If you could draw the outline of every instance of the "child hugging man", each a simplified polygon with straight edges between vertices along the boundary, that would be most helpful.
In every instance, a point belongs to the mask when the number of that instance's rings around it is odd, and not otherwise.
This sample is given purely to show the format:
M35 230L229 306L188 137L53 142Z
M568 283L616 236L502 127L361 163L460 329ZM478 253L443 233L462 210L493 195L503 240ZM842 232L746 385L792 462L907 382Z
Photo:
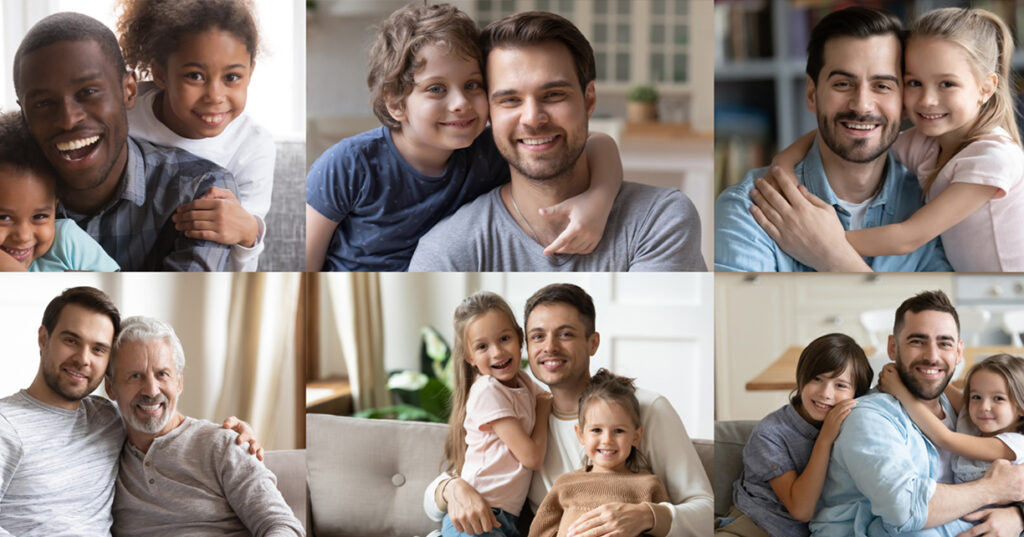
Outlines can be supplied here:
M20 112L0 113L0 271L119 271L119 266L100 246L71 219L56 219L56 174L28 132Z

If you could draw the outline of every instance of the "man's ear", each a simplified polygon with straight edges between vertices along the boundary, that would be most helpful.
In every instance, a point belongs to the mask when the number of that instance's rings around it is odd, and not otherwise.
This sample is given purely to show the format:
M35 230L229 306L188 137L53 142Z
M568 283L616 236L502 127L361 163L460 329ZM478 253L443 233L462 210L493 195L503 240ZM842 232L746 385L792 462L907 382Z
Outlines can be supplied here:
M895 361L896 356L897 352L897 345L896 340L894 335L889 335L887 343L887 352L889 357L891 361Z
M136 75L132 72L126 72L123 78L124 104L127 110L133 109L135 104L138 89L137 84Z
M807 75L805 89L805 102L806 106L811 113L817 113L816 108L816 85L810 76Z
M38 345L41 353L46 344L48 337L48 331L44 326L40 326L38 330Z
M587 118L591 117L596 107L596 96L595 83L592 81L587 84L584 94L587 112Z
M599 346L600 341L600 337L599 333L595 331L588 339L588 353L591 357L595 354Z

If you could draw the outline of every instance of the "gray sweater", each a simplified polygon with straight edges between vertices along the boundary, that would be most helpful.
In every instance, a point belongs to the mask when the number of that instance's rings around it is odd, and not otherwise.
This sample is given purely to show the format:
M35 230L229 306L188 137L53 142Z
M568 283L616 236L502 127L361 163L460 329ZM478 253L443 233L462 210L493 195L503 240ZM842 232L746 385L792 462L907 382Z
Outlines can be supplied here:
M95 396L85 397L75 411L66 410L43 403L22 391L0 400L0 535L63 537L82 536L110 536L111 506L117 469L117 457L124 442L124 429L119 413L111 401Z
M593 252L587 255L543 255L543 247L522 230L505 207L500 197L500 186L459 209L455 214L440 222L421 238L411 261L409 271L570 271L593 272L630 271L707 271L700 249L701 225L697 211L691 201L679 190L624 182L614 202L601 240Z
M208 421L186 418L182 424L166 435L156 438L145 454L126 441L121 456L114 505L114 535L138 537L173 535L206 536L257 536L291 537L304 535L304 531L277 489L275 476L243 447L235 444L236 434Z

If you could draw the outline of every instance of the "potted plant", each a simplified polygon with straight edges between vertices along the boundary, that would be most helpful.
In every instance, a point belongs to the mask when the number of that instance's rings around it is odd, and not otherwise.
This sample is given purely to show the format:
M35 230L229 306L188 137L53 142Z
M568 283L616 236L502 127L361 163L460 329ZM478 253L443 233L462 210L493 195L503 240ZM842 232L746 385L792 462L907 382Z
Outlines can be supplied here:
M650 122L657 121L657 105L658 95L656 89L650 85L637 85L632 88L627 96L627 122Z
M452 387L451 354L450 347L437 330L431 327L422 327L421 335L420 371L405 370L391 371L387 385L397 403L388 407L368 409L355 413L355 417L446 423L450 411L448 407Z

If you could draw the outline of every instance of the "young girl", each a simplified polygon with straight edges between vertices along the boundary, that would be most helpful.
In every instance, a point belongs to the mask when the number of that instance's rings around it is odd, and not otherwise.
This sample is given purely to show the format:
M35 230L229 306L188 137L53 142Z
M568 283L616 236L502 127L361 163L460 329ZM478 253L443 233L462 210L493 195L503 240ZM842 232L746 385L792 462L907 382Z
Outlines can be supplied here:
M1024 153L1015 117L1015 97L1010 81L1014 38L999 16L981 9L942 8L927 13L914 23L905 47L904 108L915 127L901 134L893 147L898 159L918 176L927 204L902 223L846 232L847 241L864 257L909 254L940 234L946 255L955 270L975 272L1024 271L1024 234L1017 232L1024 224ZM807 134L775 158L775 164L791 169L809 150L815 133Z
M768 415L755 426L743 451L744 470L734 485L734 507L728 516L736 518L715 533L747 537L775 535L809 536L807 523L812 517L824 483L832 446L839 433L840 426L856 403L853 399L866 393L871 383L873 372L863 351L852 338L842 334L828 334L815 339L801 353L797 367L797 387L789 404Z
M550 395L538 388L520 368L523 333L507 303L498 295L488 292L478 292L464 300L455 311L453 356L455 387L445 449L446 471L458 475L467 482L489 503L500 526L480 535L495 536L518 536L517 519L528 492L533 469L538 469L543 461L547 442L547 423L551 407ZM442 534L446 537L463 536L446 515L443 520Z
M419 239L438 222L475 198L509 181L509 165L499 153L487 125L489 110L477 24L467 15L450 4L404 6L390 15L380 26L370 56L368 83L373 111L383 126L340 141L321 155L308 171L306 197L306 268L311 271L406 271ZM593 173L590 190L546 211L549 218L570 220L559 238L534 235L534 240L547 246L545 253L590 253L598 243L623 177L621 163L614 141L605 134L591 134L586 149L589 168ZM538 226L538 217L527 213L519 216L531 229Z
M263 220L270 206L274 170L275 148L271 134L243 113L258 46L258 31L250 0L121 0L121 14L117 24L121 45L127 63L143 81L151 77L153 81L140 83L136 106L129 113L130 134L157 144L178 147L215 163L231 172L238 184L238 199L228 190L213 188L200 199L180 207L174 217L177 228L190 238L208 240L232 246L227 271L255 271L262 248L265 226Z
M69 218L56 219L56 173L28 132L19 112L0 113L0 271L118 271L119 267L97 242Z
M947 386L946 394L954 408L963 409L963 394L968 396L966 410L959 413L956 432L950 430L921 402L911 395L899 377L894 365L888 364L882 370L879 380L879 389L896 397L922 432L938 447L954 454L952 465L957 483L973 481L983 476L991 462L998 459L1005 459L1017 464L1024 462L1024 374L1024 359L1006 354L1000 354L989 357L974 365L968 373L962 394L951 385Z
M650 472L650 467L639 447L643 431L640 421L640 409L632 379L618 376L600 368L580 397L578 423L575 427L578 440L584 447L585 455L584 468L559 476L543 500L530 527L529 537L566 537L574 521L587 512L602 505L617 502L636 504L644 502L657 503L670 501L663 482ZM672 520L655 520L655 527L667 529Z

